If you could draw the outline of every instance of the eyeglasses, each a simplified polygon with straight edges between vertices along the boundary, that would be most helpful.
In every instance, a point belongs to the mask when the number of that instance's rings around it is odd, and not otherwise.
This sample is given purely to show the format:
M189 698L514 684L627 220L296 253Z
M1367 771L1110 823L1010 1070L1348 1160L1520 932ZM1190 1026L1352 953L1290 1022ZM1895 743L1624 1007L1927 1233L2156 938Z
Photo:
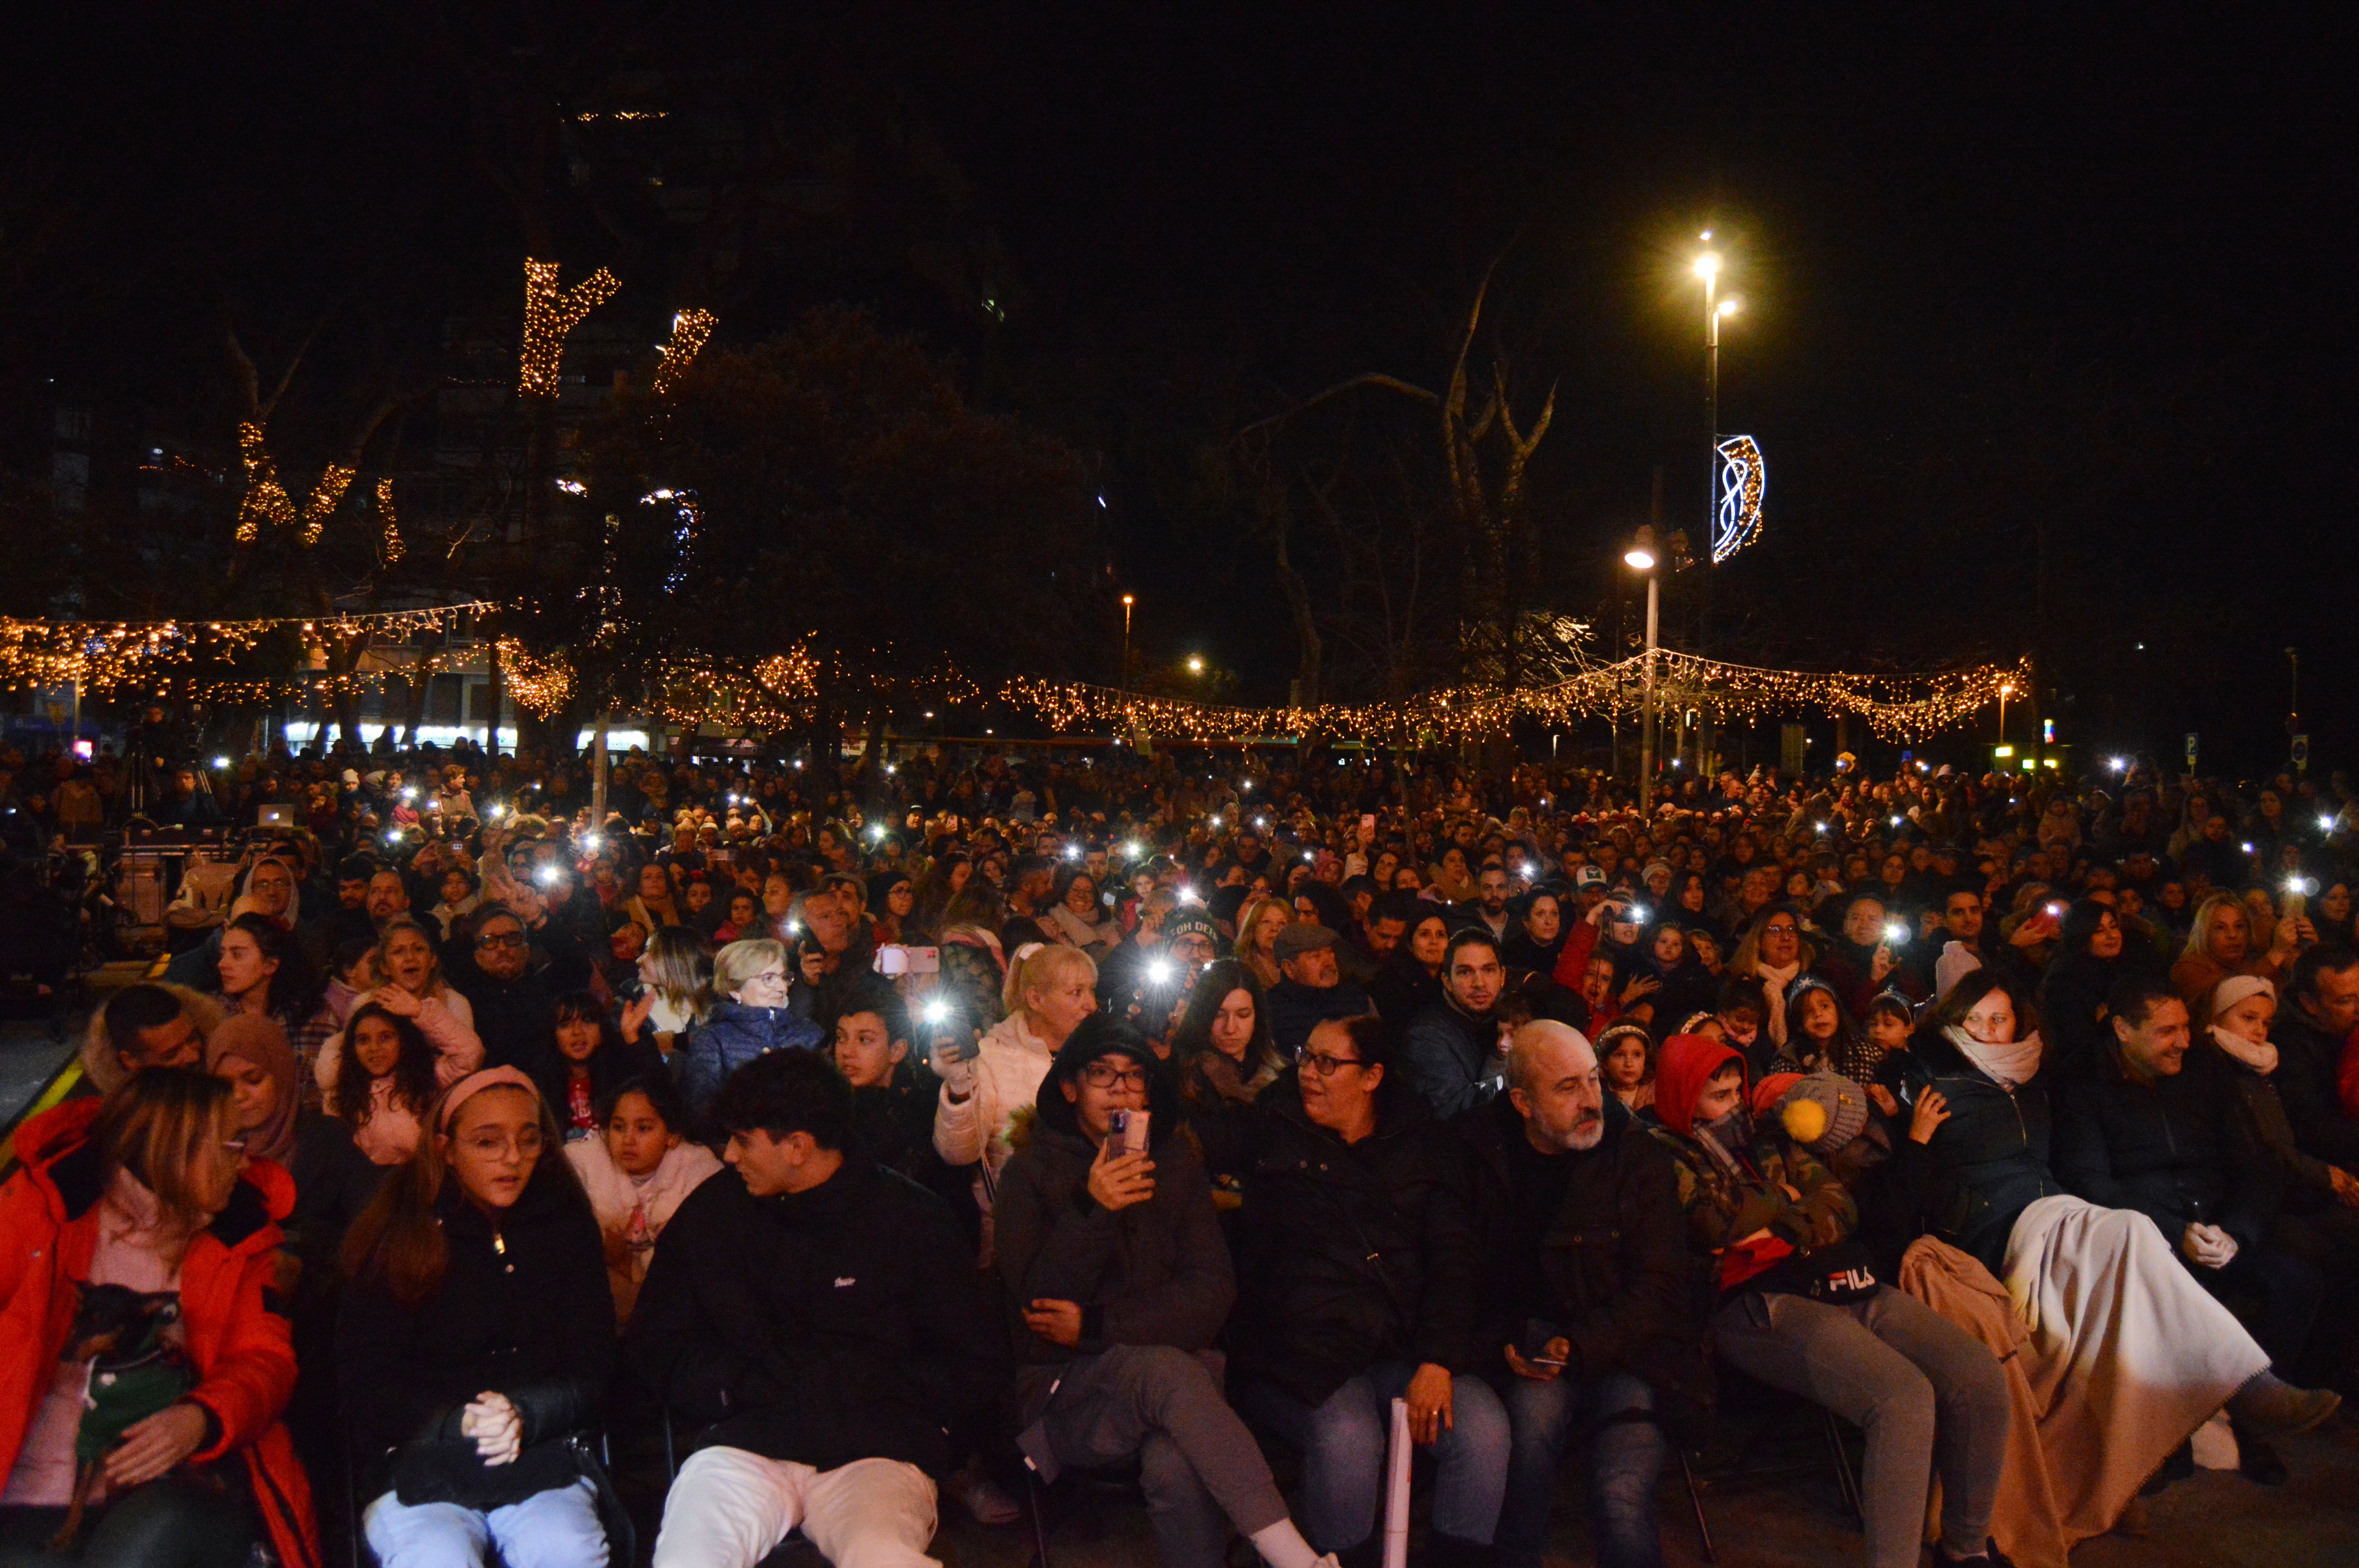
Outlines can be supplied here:
M1322 1079L1331 1077L1346 1066L1360 1066L1364 1065L1359 1058L1346 1058L1320 1053L1305 1052L1300 1058L1302 1066Z
M490 1158L502 1157L527 1158L538 1154L543 1147L541 1134L537 1129L527 1127L512 1140L506 1135L497 1133L480 1135L466 1140L469 1149L479 1157Z
M1148 1085L1148 1071L1143 1067L1118 1069L1101 1064L1093 1064L1083 1069L1082 1076L1083 1081L1093 1088L1106 1089L1121 1087L1144 1090Z
M523 934L519 933L486 934L478 937L477 946L481 948L497 948L520 947L527 945L527 939Z

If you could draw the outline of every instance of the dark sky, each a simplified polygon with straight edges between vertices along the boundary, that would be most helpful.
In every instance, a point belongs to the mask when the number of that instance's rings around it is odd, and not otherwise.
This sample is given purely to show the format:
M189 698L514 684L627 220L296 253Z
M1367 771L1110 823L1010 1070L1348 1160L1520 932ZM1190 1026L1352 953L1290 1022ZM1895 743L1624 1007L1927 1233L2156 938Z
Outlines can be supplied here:
M979 396L1065 432L1105 474L1114 557L1142 594L1141 645L1162 654L1199 646L1274 696L1294 655L1261 556L1193 526L1181 474L1191 449L1362 370L1438 383L1475 281L1498 262L1491 317L1525 399L1559 387L1560 416L1534 470L1535 515L1567 601L1599 600L1660 465L1677 523L1703 510L1699 294L1684 265L1709 225L1745 308L1724 334L1722 429L1756 434L1770 461L1768 535L1714 587L1757 655L1847 668L2047 650L2063 722L2089 744L2169 747L2192 728L2248 765L2282 756L2287 644L2302 647L2307 718L2322 762L2343 766L2354 748L2348 625L2352 206L2350 38L2323 8L1647 6L1087 5L794 7L819 21L799 32L765 6L606 7L658 70L759 57L783 106L890 93L928 130L1006 256L1006 325L946 322L875 283L843 284L967 362ZM166 24L147 8L68 6L18 52L0 276L18 346L0 353L12 454L25 449L47 361L150 395L173 379L130 346L206 313L170 250L219 248L223 286L262 297L303 287L356 243L419 253L411 286L476 311L505 307L523 235L463 146L464 77L429 7L239 7ZM82 243L158 247L113 294L64 311L58 267L10 274L33 222ZM567 230L569 273L607 258L578 218ZM217 234L284 230L260 254ZM2049 561L2044 624L2034 580L2040 536Z

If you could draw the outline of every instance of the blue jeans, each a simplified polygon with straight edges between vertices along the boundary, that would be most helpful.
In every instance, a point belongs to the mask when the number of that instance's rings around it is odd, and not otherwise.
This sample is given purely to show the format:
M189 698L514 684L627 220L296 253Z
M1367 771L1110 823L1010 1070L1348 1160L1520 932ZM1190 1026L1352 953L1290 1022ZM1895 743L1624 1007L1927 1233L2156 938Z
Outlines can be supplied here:
M1652 1412L1656 1401L1648 1384L1618 1370L1585 1382L1567 1374L1547 1383L1513 1376L1504 1387L1504 1400L1513 1436L1512 1456L1495 1537L1501 1568L1538 1568L1549 1540L1550 1505L1564 1456L1582 1430L1593 1430L1588 1482L1590 1523L1599 1568L1660 1568L1662 1558L1656 1507L1656 1487L1669 1448L1666 1435L1652 1419L1611 1419L1624 1412Z
M488 1545L495 1544L506 1568L606 1568L608 1550L592 1483L586 1479L538 1492L519 1502L484 1512L450 1503L404 1505L389 1491L366 1508L362 1521L367 1543L386 1568L483 1568Z
M1248 1384L1236 1396L1237 1408L1266 1423L1303 1456L1301 1495L1293 1517L1312 1547L1322 1553L1345 1552L1365 1541L1376 1528L1384 1492L1391 1400L1404 1396L1417 1368L1404 1361L1380 1363L1347 1381L1317 1408L1266 1381ZM1452 1423L1428 1451L1438 1469L1430 1522L1439 1534L1485 1546L1493 1541L1506 1480L1510 1446L1508 1419L1495 1391L1477 1377L1452 1379Z

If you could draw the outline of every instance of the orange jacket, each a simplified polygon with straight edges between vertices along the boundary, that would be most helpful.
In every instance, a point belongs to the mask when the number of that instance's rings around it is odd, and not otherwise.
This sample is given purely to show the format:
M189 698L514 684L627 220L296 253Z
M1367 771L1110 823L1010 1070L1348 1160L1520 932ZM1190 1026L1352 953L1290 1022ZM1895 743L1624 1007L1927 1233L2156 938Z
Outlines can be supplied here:
M292 1179L275 1162L251 1161L229 1207L191 1241L181 1262L180 1295L185 1346L200 1379L189 1398L211 1413L220 1437L190 1456L195 1464L237 1454L247 1466L255 1499L282 1563L292 1568L316 1568L321 1561L309 1485L280 1417L292 1394L297 1372L288 1323L263 1294L295 1194ZM22 1168L0 1188L0 1478L12 1471L29 1422L49 1385L77 1309L73 1282L86 1278L97 1245L100 1167L86 1134L103 1102L95 1098L68 1101L27 1121L16 1137Z

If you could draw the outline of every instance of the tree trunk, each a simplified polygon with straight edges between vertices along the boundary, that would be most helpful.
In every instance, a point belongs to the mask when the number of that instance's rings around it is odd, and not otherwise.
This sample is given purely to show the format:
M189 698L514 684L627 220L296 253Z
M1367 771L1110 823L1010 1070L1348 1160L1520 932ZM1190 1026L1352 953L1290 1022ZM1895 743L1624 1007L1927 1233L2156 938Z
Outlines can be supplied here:
M499 754L498 729L505 698L505 678L499 646L496 640L487 643L485 704L488 715L484 751L488 759L496 759Z

